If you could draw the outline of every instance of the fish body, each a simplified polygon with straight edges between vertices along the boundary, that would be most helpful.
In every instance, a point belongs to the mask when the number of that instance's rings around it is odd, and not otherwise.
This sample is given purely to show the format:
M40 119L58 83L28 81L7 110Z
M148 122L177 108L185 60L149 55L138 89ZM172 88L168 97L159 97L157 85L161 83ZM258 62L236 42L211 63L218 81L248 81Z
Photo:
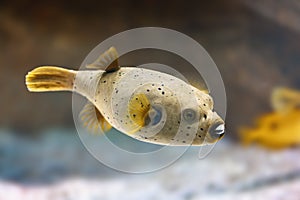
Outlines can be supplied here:
M244 144L256 143L262 146L272 149L280 149L300 145L300 110L293 110L287 114L277 113L272 113L266 114L260 117L257 122L256 128L245 128L241 129L242 136L242 140Z
M261 116L257 119L255 127L251 128L241 128L240 130L242 142L245 144L256 143L262 146L272 149L280 149L299 145L300 143L300 94L298 91L286 88L277 88L273 90L271 101L274 111Z
M117 61L117 54L115 48L111 48L92 63L86 67L90 70L76 71L46 66L35 69L31 72L29 72L26 78L27 86L30 91L54 91L67 90L76 92L87 98L88 102L84 107L80 115L84 124L92 129L97 129L99 126L105 133L112 127L132 137L141 141L164 145L202 145L205 143L214 143L220 139L224 133L224 122L213 109L213 101L210 95L203 91L171 75L153 70L133 67L120 67ZM54 74L58 74L57 70L61 70L61 75L50 76ZM61 84L58 80L63 80Z

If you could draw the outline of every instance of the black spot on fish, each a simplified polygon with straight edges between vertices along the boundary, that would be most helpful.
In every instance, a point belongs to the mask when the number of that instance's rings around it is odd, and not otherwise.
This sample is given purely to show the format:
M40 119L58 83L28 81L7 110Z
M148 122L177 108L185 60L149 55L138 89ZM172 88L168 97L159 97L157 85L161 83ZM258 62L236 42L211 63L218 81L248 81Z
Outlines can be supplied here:
M161 88L158 88L158 90L161 90Z
M166 94L164 93L166 92L162 91L162 95Z
M205 113L204 115L204 119L207 119L207 115Z
M182 141L182 143L186 143L186 141Z
M197 136L201 138L201 135L199 135Z
M192 127L188 126L187 125L187 129L190 129Z
M104 80L103 83L106 83L106 80Z
M135 99L138 100L138 98Z
M203 104L203 106L206 106L206 104Z
M149 92L151 90L148 89L145 91Z
M134 119L136 116L136 114L133 114Z
M115 81L113 81L112 84L115 84Z
M151 85L154 86L154 84Z
M203 131L203 128L200 128L201 131Z

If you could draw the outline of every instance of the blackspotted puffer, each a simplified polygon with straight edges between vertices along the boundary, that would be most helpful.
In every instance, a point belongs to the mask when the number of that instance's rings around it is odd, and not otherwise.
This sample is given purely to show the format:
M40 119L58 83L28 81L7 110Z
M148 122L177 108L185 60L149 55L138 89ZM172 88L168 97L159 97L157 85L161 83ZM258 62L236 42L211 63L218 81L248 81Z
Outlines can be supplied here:
M61 91L70 91L78 93L87 98L87 102L80 113L80 117L84 125L94 131L107 132L113 127L121 132L141 141L163 145L172 145L176 146L213 144L223 137L225 127L223 119L213 110L213 99L206 91L201 88L197 88L186 82L178 78L168 74L153 70L134 67L120 67L118 60L118 55L116 49L111 47L94 62L86 66L87 70L76 71L54 66L41 66L34 69L26 75L26 84L29 91L34 92Z

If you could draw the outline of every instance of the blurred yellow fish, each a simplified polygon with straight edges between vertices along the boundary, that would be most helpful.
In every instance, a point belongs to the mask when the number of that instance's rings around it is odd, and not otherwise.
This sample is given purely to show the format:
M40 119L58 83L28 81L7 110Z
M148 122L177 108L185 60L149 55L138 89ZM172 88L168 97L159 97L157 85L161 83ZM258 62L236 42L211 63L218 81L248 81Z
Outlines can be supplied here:
M96 130L100 128L104 133L113 127L127 135L141 141L165 145L198 145L211 144L217 142L224 134L224 122L218 114L213 111L213 101L210 95L201 88L197 88L171 75L147 69L132 67L120 67L118 63L118 55L116 50L112 47L103 54L94 62L86 66L87 70L81 71L68 70L63 68L52 66L42 66L35 69L28 73L26 77L26 83L28 90L34 92L57 91L69 91L76 92L89 99L81 112L80 117L86 127Z
M255 142L260 145L273 149L280 149L298 145L300 144L300 92L298 91L286 88L278 88L273 90L271 101L274 111L274 112L266 114L258 118L256 122L256 127L251 129L247 128L241 128L240 130L242 143L247 144Z

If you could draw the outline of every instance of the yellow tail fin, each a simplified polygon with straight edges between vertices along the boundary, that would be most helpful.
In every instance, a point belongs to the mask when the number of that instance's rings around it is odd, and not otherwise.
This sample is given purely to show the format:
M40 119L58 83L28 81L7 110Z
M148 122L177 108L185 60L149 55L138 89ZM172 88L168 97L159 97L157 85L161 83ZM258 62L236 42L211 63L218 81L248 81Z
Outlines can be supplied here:
M41 66L29 72L26 76L26 84L29 91L34 92L58 91L68 91L73 89L73 84L76 74L76 72L72 70L68 70L63 68L51 66Z

